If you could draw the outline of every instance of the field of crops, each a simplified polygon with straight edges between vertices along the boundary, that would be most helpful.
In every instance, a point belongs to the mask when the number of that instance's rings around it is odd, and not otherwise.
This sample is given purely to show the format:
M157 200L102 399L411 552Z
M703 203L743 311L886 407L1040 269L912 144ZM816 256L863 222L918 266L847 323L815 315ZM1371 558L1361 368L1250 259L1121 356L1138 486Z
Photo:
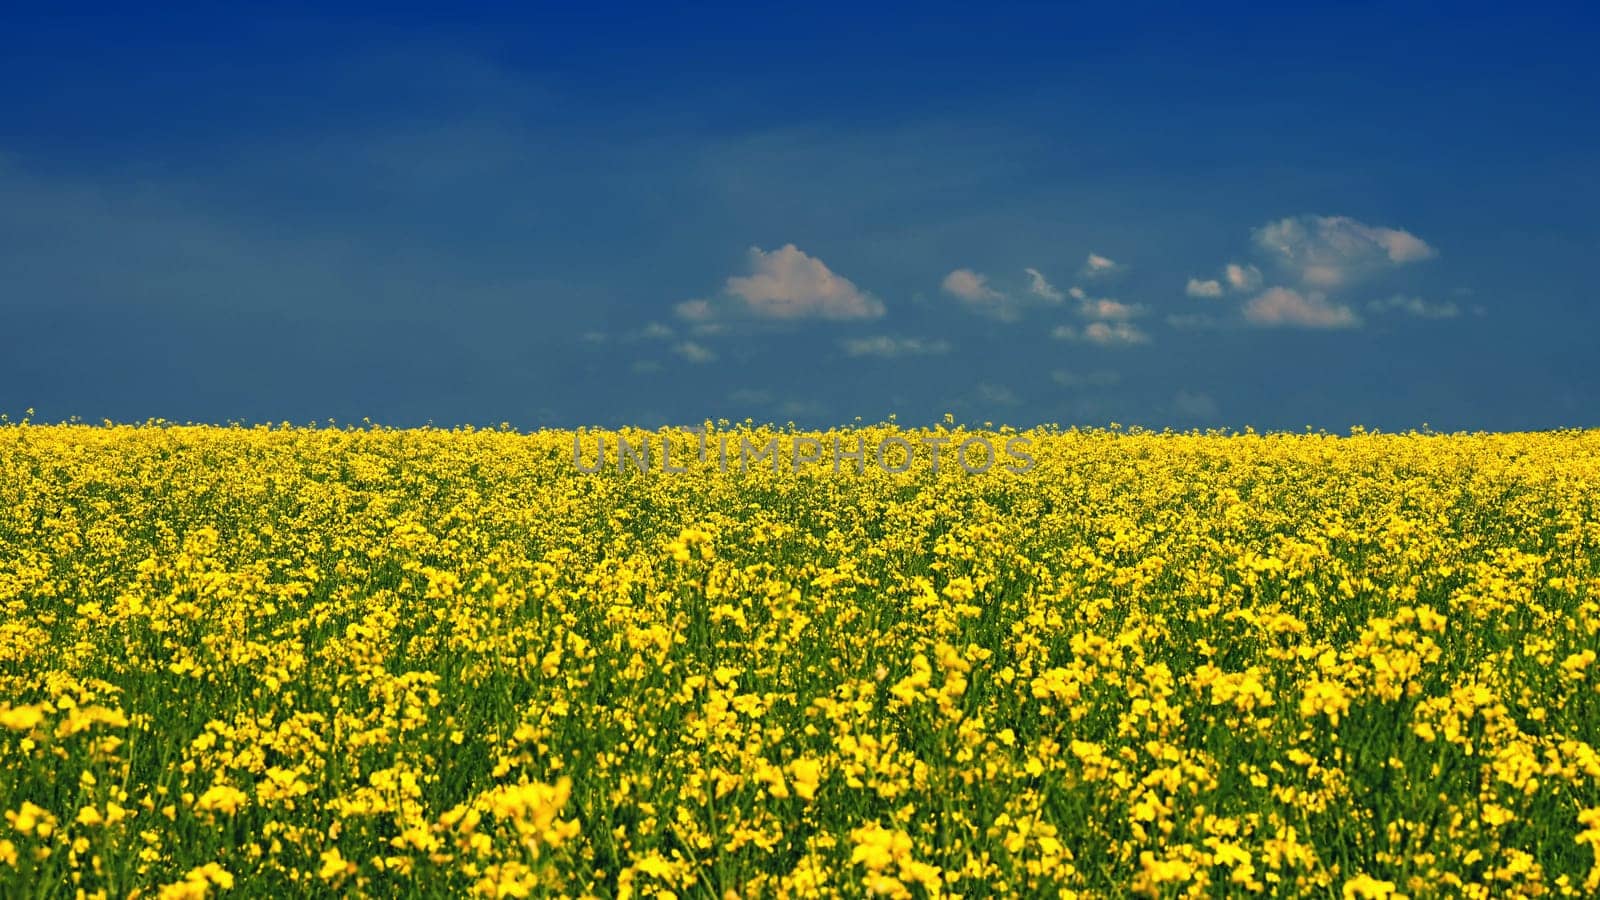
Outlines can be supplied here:
M861 896L1584 896L1600 887L1600 432L1499 435L1198 435L1045 430L987 435L995 448L1023 436L1033 466L933 470L928 433L877 426L807 436L820 444L903 435L920 456L906 470L793 463L793 432L722 430L724 436L780 443L774 465L724 466L680 433L676 472L593 465L600 435L556 432L3 425L0 437L0 897Z

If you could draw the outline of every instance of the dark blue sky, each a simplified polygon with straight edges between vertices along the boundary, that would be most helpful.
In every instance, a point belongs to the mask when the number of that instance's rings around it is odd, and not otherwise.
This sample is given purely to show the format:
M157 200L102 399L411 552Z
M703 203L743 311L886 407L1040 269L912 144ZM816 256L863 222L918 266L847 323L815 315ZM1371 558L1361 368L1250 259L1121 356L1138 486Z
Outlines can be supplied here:
M1593 283L1600 254L1600 24L1577 7L1347 4L1320 10L1191 4L917 4L897 7L700 5L690 14L623 5L581 11L522 6L440 15L280 5L270 18L219 11L0 13L0 411L46 419L313 421L543 425L680 423L721 416L817 425L886 417L1184 427L1517 429L1600 424L1600 311Z

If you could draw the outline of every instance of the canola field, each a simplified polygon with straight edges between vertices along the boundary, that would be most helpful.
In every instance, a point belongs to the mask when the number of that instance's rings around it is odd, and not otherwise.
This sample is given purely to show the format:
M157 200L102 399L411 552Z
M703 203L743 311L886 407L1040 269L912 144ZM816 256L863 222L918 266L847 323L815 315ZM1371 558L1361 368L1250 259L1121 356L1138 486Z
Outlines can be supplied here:
M598 465L597 441L661 442L653 433L283 427L0 425L0 897L1273 897L1588 896L1600 889L1600 431L1523 434L1186 434L1045 429L987 434L996 451L1022 436L1033 466L934 472L924 437L980 434L868 426L808 435L819 443L906 435L919 458L906 471L790 464L794 431L710 423L711 434L778 443L777 465L723 466L678 435L681 472Z

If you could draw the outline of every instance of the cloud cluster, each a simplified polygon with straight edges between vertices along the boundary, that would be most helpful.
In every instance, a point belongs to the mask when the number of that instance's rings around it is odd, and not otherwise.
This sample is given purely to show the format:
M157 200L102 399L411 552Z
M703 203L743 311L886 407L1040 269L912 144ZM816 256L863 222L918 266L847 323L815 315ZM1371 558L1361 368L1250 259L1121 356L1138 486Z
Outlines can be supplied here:
M1284 281L1268 287L1262 269L1248 263L1230 262L1223 267L1220 278L1189 277L1184 291L1188 297L1214 301L1231 294L1242 296L1238 310L1244 321L1253 326L1316 329L1343 329L1361 326L1362 320L1349 305L1333 295L1401 266L1433 258L1438 252L1420 237L1402 229L1369 225L1345 216L1303 215L1279 219L1252 230L1251 239L1256 251L1269 261ZM1421 317L1443 318L1453 314L1453 304L1431 305L1416 298L1397 298L1368 305L1377 312L1402 312ZM1173 327L1195 327L1214 320L1209 315L1168 317Z
M1055 339L1081 341L1107 346L1140 344L1148 341L1148 335L1129 321L1145 313L1142 306L1107 297L1095 298L1080 286L1073 286L1064 292L1052 284L1040 270L1030 267L1023 270L1028 277L1026 287L1016 292L1002 290L993 286L986 275L967 268L958 268L947 274L940 285L943 291L970 309L1006 322L1019 322L1028 306L1058 306L1070 298L1076 302L1078 315L1090 322L1080 328L1070 325L1057 325L1050 333ZM1123 269L1121 265L1105 257L1091 252L1082 272L1089 277L1101 277Z
M1243 314L1247 321L1260 326L1292 326L1323 329L1348 328L1361 324L1359 318L1346 306L1330 303L1322 292L1303 293L1286 287L1272 287L1251 299L1243 306Z
M1030 267L1023 270L1028 277L1028 284L1019 291L1000 290L991 284L988 276L968 268L958 268L948 273L941 282L941 290L973 311L1007 322L1019 321L1029 307L1058 304L1064 301L1066 295L1052 284L1038 269Z
M1255 230L1252 235L1256 247L1292 277L1313 288L1332 289L1366 278L1391 268L1432 258L1437 252L1420 238L1405 230L1367 225L1345 216L1297 216L1271 222Z
M1059 325L1050 333L1057 339L1089 342L1103 346L1127 346L1147 343L1150 337L1131 321L1145 314L1146 310L1143 306L1107 297L1093 297L1079 287L1073 287L1070 294L1078 303L1078 316L1091 321L1080 329L1069 325Z
M1208 303L1206 311L1167 315L1169 326L1184 329L1220 327L1231 321L1264 328L1352 329L1364 322L1342 295L1351 287L1399 267L1433 258L1438 252L1420 237L1404 229L1370 225L1345 216L1300 215L1273 220L1249 232L1252 245L1273 276L1251 262L1229 261L1211 276L1190 276L1184 288L1185 295ZM884 303L791 243L772 251L750 247L747 273L730 276L717 296L679 302L675 311L695 337L715 334L742 319L774 322L871 320L885 315ZM975 269L963 267L951 270L940 280L941 291L969 310L1006 322L1019 322L1029 309L1073 302L1081 324L1058 324L1048 332L1053 338L1110 347L1146 344L1150 336L1134 322L1148 311L1141 305L1092 294L1076 284L1062 291L1038 267L1023 268L1026 279L1000 285ZM843 339L838 344L849 357L899 358L949 353L951 344L941 339L881 335ZM1439 320L1459 314L1453 303L1432 303L1416 297L1397 295L1365 305L1369 312ZM652 325L634 338L673 341L672 351L692 364L712 362L717 353L661 325ZM1104 279L1127 270L1124 264L1090 251L1078 273L1085 279ZM1225 307L1211 304L1233 297Z
M1225 294L1257 290L1262 282L1262 274L1258 268L1252 265L1230 262L1223 267L1221 277L1206 279L1190 277L1185 287L1186 295L1193 298L1206 299L1221 299Z

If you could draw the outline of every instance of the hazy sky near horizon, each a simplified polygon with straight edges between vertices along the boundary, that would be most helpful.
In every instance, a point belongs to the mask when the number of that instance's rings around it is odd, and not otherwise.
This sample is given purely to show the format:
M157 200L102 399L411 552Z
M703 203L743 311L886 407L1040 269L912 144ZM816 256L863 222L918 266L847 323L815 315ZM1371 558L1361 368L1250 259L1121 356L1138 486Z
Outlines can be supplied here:
M688 423L718 417L819 425L885 418L1165 427L1525 429L1600 425L1600 314L1594 280L1600 253L1600 24L1580 7L1348 4L1306 9L1233 5L840 5L555 8L521 5L435 15L284 4L266 18L218 9L0 13L0 412L46 419L318 421L546 426Z

